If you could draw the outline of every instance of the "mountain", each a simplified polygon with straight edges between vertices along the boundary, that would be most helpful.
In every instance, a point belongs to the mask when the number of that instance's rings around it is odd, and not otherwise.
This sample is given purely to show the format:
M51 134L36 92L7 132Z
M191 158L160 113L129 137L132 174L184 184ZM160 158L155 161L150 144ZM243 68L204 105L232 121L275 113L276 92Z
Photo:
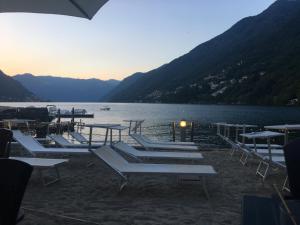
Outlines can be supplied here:
M198 46L188 53L158 68L146 73L139 73L125 79L108 95L107 100L115 102L155 102L178 103L216 103L239 104L258 104L285 105L292 102L297 103L300 96L300 1L290 0L278 0L262 13L256 16L244 18L222 34Z
M106 95L116 86L119 84L119 81L113 80L104 81L96 79L81 79L65 78L49 76L34 76L30 74L14 75L14 79L18 81L34 94L40 98L44 100L63 102L69 101L72 102L94 102L99 101Z
M130 86L134 86L135 82L136 82L145 74L141 73L136 73L126 78L121 82L113 89L104 97L104 100L109 100L113 98L116 93L125 93L132 87Z
M20 101L35 101L39 99L36 97L30 92L26 89L17 81L16 81L10 77L5 74L0 70L0 101L6 101L4 102L11 101L15 101L13 102Z

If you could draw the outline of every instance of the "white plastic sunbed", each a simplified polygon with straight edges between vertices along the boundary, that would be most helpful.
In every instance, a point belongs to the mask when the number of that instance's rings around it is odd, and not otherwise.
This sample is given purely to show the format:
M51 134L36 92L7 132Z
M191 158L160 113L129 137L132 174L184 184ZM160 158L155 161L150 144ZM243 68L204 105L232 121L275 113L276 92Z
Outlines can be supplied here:
M130 146L123 142L118 142L118 143L113 146L116 148L116 149L125 153L136 158L154 158L177 159L202 159L203 157L201 153L189 152L175 152L167 151L169 152L157 151L142 151L138 150L131 146Z
M154 141L143 135L135 133L136 136L138 136L145 141L151 144L158 144L173 145L188 146L195 146L197 145L193 142L170 142L158 141Z
M52 148L46 148L43 146L31 136L23 134L20 130L13 130L13 137L15 141L16 141L25 149L32 155L34 155L37 153L42 153L67 154L83 154L90 153L88 149L78 148Z
M131 137L134 139L141 145L147 149L154 149L171 150L176 150L191 151L195 151L199 150L197 146L188 146L172 144L159 144L146 142L139 134L131 134Z
M81 134L77 132L70 132L69 134L77 141L83 144L86 143L90 142Z
M54 183L59 181L60 180L60 176L59 171L57 167L59 165L68 162L68 159L58 159L40 158L36 158L18 157L10 157L10 159L18 160L26 163L34 167L39 169L40 175L44 185L47 186ZM49 181L46 181L43 177L42 170L40 169L47 169L49 168L53 168L55 171L55 175L53 179Z
M61 135L58 135L52 134L48 136L57 144L62 147L67 148L88 148L89 146L89 144L75 144L70 142ZM94 148L98 148L102 146L101 144L92 144L91 147Z
M195 175L200 177L204 179L205 176L209 176L216 175L216 172L212 166L208 165L192 165L170 164L156 164L134 163L130 163L123 158L123 157L108 146L104 146L97 149L90 150L123 178L123 181L119 189L122 190L128 182L128 175L136 175L138 174L143 175L150 174L155 175L153 174L162 175L173 175L177 176L184 175ZM207 192L204 185L205 190L207 194ZM203 185L205 184L203 181Z
M69 134L77 141L83 144L88 144L89 142L89 140L80 133L78 132L73 131L75 132L70 132ZM98 143L100 142L101 144L101 141L91 141L94 143Z

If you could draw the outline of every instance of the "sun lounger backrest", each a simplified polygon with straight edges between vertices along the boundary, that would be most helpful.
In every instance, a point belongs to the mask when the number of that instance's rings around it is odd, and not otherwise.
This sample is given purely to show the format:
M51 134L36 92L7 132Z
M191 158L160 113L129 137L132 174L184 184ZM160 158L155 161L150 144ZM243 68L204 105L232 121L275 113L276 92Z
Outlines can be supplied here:
M114 147L119 150L124 152L127 153L135 155L135 153L139 153L139 151L134 148L133 147L128 145L123 142L119 142L115 144Z
M132 134L131 136L140 144L146 147L147 146L149 146L149 143L144 140L140 135L136 134Z
M36 151L40 151L41 148L44 148L39 142L35 140L32 136L23 134L20 130L13 130L13 138L26 149L32 153L32 152Z
M145 142L147 142L151 143L152 141L150 139L143 135L135 133L136 134L133 134L135 137Z
M71 134L70 132L71 136L81 143L87 143L88 141L83 135L77 132L71 132Z
M71 144L71 143L62 136L60 135L51 134L50 137L53 140L57 143L62 146L67 146Z
M137 134L135 135L139 136L139 138L146 142L150 143L153 141L151 140L147 137L143 135Z
M107 164L111 167L119 171L120 172L124 171L124 168L130 165L129 164L123 157L122 157L111 148L112 147L106 146L104 146L102 147L91 151L100 158Z

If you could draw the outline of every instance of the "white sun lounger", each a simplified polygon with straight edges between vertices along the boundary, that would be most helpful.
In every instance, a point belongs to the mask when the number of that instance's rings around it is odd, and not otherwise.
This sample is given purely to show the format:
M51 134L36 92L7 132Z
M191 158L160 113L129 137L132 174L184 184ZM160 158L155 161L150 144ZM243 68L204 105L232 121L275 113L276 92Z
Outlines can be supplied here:
M216 172L212 166L208 165L192 165L170 164L156 164L134 163L130 163L123 158L123 157L108 146L104 146L97 149L90 150L123 178L123 181L119 189L122 190L128 182L128 176L131 175L138 175L136 174L145 175L150 174L155 175L153 174L162 175L173 175L177 176L184 175L192 175L201 177L204 179L205 176L209 176L216 175ZM204 185L205 190L207 194L207 191Z
M85 154L90 153L88 149L78 148L52 148L46 148L33 138L32 136L23 134L21 131L17 130L13 130L13 137L15 141L16 141L33 156L38 153L45 153L50 154L48 153L61 154Z
M61 135L58 135L53 134L49 135L49 136L55 143L64 148L88 148L89 146L89 144L75 144L70 142ZM101 144L91 144L92 148L98 148L102 146Z
M84 136L80 133L78 132L70 132L69 134L77 141L83 144L88 144L89 142L89 140ZM103 143L100 141L92 141L92 143Z
M169 144L161 144L149 143L144 140L139 134L131 134L131 137L135 140L141 145L147 149L158 149L167 150L171 150L176 151L174 150L192 151L197 151L199 150L197 146L188 146Z
M18 160L26 163L38 169L39 169L41 179L42 179L44 185L47 186L54 183L59 181L60 180L60 176L59 171L57 167L59 165L68 162L68 159L58 159L40 158L36 158L18 157L10 157L10 159ZM43 176L42 171L42 169L47 169L49 168L53 168L55 171L55 175L53 179L49 181L46 181Z
M135 133L136 136L138 136L146 142L147 142L151 144L158 144L173 145L188 146L195 146L197 145L193 142L170 142L158 141L154 141L143 135Z
M189 152L175 152L167 151L169 152L157 151L142 151L138 150L131 146L130 146L123 142L119 142L112 147L114 147L118 150L123 152L135 158L151 158L156 159L154 158L173 159L203 159L203 157L201 153Z
M69 134L77 141L83 144L85 143L86 144L89 142L83 135L77 132L70 132Z

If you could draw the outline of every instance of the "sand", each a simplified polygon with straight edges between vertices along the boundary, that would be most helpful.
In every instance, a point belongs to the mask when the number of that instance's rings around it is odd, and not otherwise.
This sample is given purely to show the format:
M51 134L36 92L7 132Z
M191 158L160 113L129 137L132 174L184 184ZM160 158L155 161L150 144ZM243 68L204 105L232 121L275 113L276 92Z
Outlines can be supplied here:
M50 186L44 187L37 173L33 173L23 200L22 207L25 213L25 219L21 224L43 225L62 224L80 225L85 224L95 224L114 225L119 224L132 225L137 224L141 225L176 224L199 224L203 225L216 224L228 224L239 225L241 220L241 203L243 195L249 194L268 195L275 193L271 184L276 183L281 186L284 179L284 171L272 169L270 175L264 183L255 175L258 159L251 159L246 167L240 165L238 153L231 159L228 150L212 150L203 152L205 159L197 161L179 161L165 160L159 162L176 163L212 164L219 175L207 178L207 187L210 197L207 198L200 182L192 183L178 183L176 177L160 176L147 176L131 177L129 184L123 191L119 192L120 177L95 156L71 157L70 162L60 167L61 181ZM91 223L77 221L65 217L70 217L83 220L91 221ZM87 163L91 161L95 162L93 166L87 168Z

